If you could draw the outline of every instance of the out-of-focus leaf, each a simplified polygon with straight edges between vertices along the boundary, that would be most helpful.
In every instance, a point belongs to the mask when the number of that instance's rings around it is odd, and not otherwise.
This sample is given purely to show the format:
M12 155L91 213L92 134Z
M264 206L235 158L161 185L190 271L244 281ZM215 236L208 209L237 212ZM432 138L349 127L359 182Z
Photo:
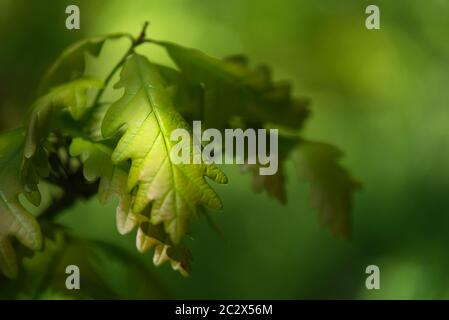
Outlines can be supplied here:
M121 73L121 78L116 88L125 88L124 96L112 105L108 111L103 121L102 132L105 137L113 136L125 126L126 129L112 155L113 162L118 163L131 159L132 163L128 180L128 192L136 188L136 192L132 208L134 212L139 213L151 206L150 220L155 225L164 222L165 229L174 243L179 243L186 231L191 218L195 217L199 206L206 206L213 209L221 209L222 203L217 195L205 180L206 176L219 183L227 183L227 178L216 166L204 164L174 164L170 157L171 149L176 143L170 140L170 134L175 129L182 128L190 131L188 124L175 109L172 104L171 98L159 73L157 68L144 57L134 53L126 62ZM194 148L190 148L192 156Z
M40 250L42 243L42 237L39 225L35 219L22 205L19 201L19 194L26 192L21 183L20 172L23 154L23 131L20 129L0 135L0 271L8 277L12 278L17 276L18 271L17 258L11 242L11 237L15 237L25 246L32 250Z
M116 291L119 292L121 299L165 299L172 298L171 293L165 285L159 278L157 274L144 263L140 257L130 253L118 246L106 242L94 240L90 242L100 254L104 255L104 259L100 259L100 264L110 266L111 262L118 263L128 276L118 280L119 286ZM111 276L106 279L113 278L117 280L116 272L115 268L107 268Z
M325 143L306 141L302 141L297 149L295 149L292 156L300 177L307 180L310 184L311 192L310 196L311 206L319 212L320 219L323 224L328 225L335 234L346 237L350 237L351 225L351 219L350 215L352 203L353 192L361 188L360 183L354 180L344 168L338 163L343 153L334 146Z
M131 231L138 223L136 215L131 212L131 203L132 199L131 194L127 192L128 165L125 163L113 164L111 158L113 149L102 143L90 141L82 138L75 138L70 147L70 154L73 156L80 156L81 160L84 165L83 169L83 173L86 179L92 182L100 178L98 194L99 201L104 204L109 201L116 195L120 198L116 213L117 217L117 226L118 230L121 234L125 234Z
M179 113L189 122L203 118L205 93L204 87L201 84L189 82L187 78L180 72L172 68L158 64L154 64L158 69L165 82L167 91L168 91L172 98L174 106Z
M48 135L55 125L55 114L62 111L68 111L74 119L79 119L86 111L88 107L87 94L87 90L94 88L98 89L103 86L102 81L93 79L81 78L52 89L49 93L38 99L32 107L28 122L27 134L26 135L25 156L30 159L35 153L37 148Z
M111 104L102 103L97 105L92 111L90 115L85 124L84 129L87 135L94 141L99 141L104 140L101 131L101 126L105 115Z
M41 299L48 299L52 297L59 299L117 299L117 294L113 292L98 266L98 253L93 245L88 241L79 239L65 232L57 231L53 240L46 238L46 243L45 250L36 254L32 260L27 260L24 264L24 276L27 281L21 287L21 293L24 298ZM68 276L65 269L70 265L74 265L78 267L80 271L80 290L69 290L66 286L66 280Z
M93 56L98 56L106 40L111 39L118 39L124 37L130 37L126 34L120 33L108 35L82 40L73 44L64 50L61 55L53 64L46 73L43 78L40 86L39 93L41 95L46 93L50 88L83 76L85 67L85 54L90 54Z
M98 80L81 78L62 85L53 89L47 94L36 101L32 108L28 118L24 150L24 159L21 172L22 181L27 191L36 193L39 179L47 176L49 172L48 155L49 149L47 141L49 134L55 130L63 132L65 128L61 120L61 114L68 112L75 120L80 118L86 111L88 107L87 90L94 88L102 88L102 82Z
M133 213L131 209L131 205L133 201L132 195L127 192L127 178L129 169L126 163L121 163L117 165L113 164L111 159L112 149L100 142L94 142L81 138L75 138L70 147L70 154L73 156L80 156L81 160L84 164L83 171L85 178L89 181L94 181L100 178L98 196L101 203L105 203L115 196L120 198L119 204L117 208L117 228L121 234L129 233L133 228L139 225L136 242L137 247L139 251L144 252L154 247L155 251L153 260L155 265L159 266L166 260L170 260L174 270L179 270L183 275L187 275L189 271L189 265L190 255L186 253L182 255L174 253L181 252L181 249L171 243L169 236L165 233L162 223L157 226L152 225L148 218L143 215ZM175 259L183 259L181 262Z
M287 203L286 179L285 170L285 163L288 159L290 153L299 142L299 138L295 137L288 137L280 136L278 142L278 171L272 175L260 175L259 171L262 165L258 164L247 164L243 165L243 170L252 173L252 186L255 192L259 192L266 191L268 195L273 197L283 204Z
M285 183L286 179L283 165L279 166L278 171L273 175L260 175L259 171L261 167L259 164L247 164L243 166L243 170L251 173L252 177L252 187L255 192L259 193L265 191L267 192L267 194L275 198L283 204L287 204L287 195Z
M245 57L241 56L235 56L222 60L213 58L195 49L186 48L170 42L160 41L154 42L165 47L171 57L180 69L184 77L193 83L203 85L205 90L204 101L203 119L205 126L221 129L227 127L232 116L238 116L250 121L260 123L274 123L278 125L296 129L300 128L309 113L308 108L308 101L304 99L296 99L291 96L291 88L289 84L283 83L273 83L270 70L267 66L263 65L251 70Z

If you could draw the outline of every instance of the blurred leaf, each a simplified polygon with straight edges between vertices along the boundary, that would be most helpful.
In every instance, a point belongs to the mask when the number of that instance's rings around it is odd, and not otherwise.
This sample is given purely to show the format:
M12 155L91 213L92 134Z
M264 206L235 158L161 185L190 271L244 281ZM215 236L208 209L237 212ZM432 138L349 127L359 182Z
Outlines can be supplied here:
M46 141L50 133L55 130L60 131L68 130L64 127L64 123L61 119L61 114L68 112L75 120L80 118L84 114L88 107L87 98L87 91L92 88L102 88L102 82L98 80L81 78L62 85L53 89L46 95L37 100L32 107L28 120L24 151L24 160L21 174L22 180L27 191L34 192L38 192L37 187L40 177L46 177L49 172L48 156L49 148Z
M111 104L101 103L94 107L91 111L88 117L84 126L84 130L91 140L95 141L99 141L104 140L101 131L101 126L105 115Z
M102 252L105 254L104 265L109 266L112 261L118 261L128 276L121 281L120 286L117 290L119 292L122 299L164 299L171 298L171 294L165 285L161 281L158 276L153 273L139 258L129 253L125 250L119 247L106 242L94 240L89 242ZM112 278L117 278L116 274L112 274Z
M88 107L87 100L87 90L94 88L101 88L103 85L101 81L92 79L81 78L59 86L53 89L46 95L38 99L32 107L28 122L27 134L26 135L25 155L28 159L33 156L37 148L53 129L56 114L62 111L68 111L75 120L80 119Z
M106 280L103 276L98 264L98 253L93 245L87 241L79 239L70 235L65 232L58 231L54 240L46 239L46 245L44 251L35 255L33 259L25 262L25 277L27 281L21 288L23 293L34 299L48 299L50 292L54 298L85 299L110 299L117 298L116 293L112 291ZM81 285L80 290L68 290L66 287L66 280L68 276L65 269L70 265L75 265L80 269Z
M279 166L278 170L275 174L271 175L260 175L259 172L261 165L259 164L247 164L243 166L243 170L251 173L252 177L252 187L255 192L259 193L263 191L266 191L268 195L273 197L277 199L280 203L285 204L287 203L287 195L285 183L286 179L283 165Z
M204 89L201 84L189 82L182 73L172 68L158 64L154 64L158 69L165 82L167 91L168 91L172 98L174 107L189 122L203 118L204 106Z
M250 122L265 123L274 123L278 125L296 129L300 128L309 113L308 108L308 100L291 98L291 88L289 84L283 83L273 83L271 79L271 71L267 66L262 65L253 70L249 69L247 59L243 56L234 56L221 60L210 57L198 50L183 47L170 42L160 41L153 41L165 47L170 56L181 70L183 76L192 83L205 85L203 119L206 126L221 129L227 127L232 116L239 116Z
M344 168L338 163L342 155L341 151L335 147L325 143L306 141L302 141L299 146L293 153L293 157L299 176L309 181L311 188L311 206L319 212L321 222L326 225L329 225L333 233L347 237L350 237L351 225L351 220L350 215L352 204L352 196L353 192L361 188L360 183L354 180Z
M39 225L33 216L28 212L24 208L19 201L19 194L25 192L20 179L20 170L22 161L23 135L23 131L20 129L0 135L0 140L0 270L8 277L12 278L17 276L18 271L17 258L9 237L15 237L24 245L33 250L39 250L42 245L42 237Z
M88 181L94 181L100 179L98 194L98 198L103 205L117 195L120 199L116 214L117 216L117 228L121 234L125 234L131 231L137 224L137 219L131 211L131 205L132 197L127 191L127 185L128 167L125 162L114 166L111 159L112 152L111 148L99 142L92 142L82 138L75 138L70 147L70 154L73 156L80 156L81 160L84 165L83 174Z
M126 164L114 165L111 160L112 150L111 148L99 142L92 142L82 138L74 138L70 146L70 154L75 157L80 156L81 160L84 165L83 170L83 174L87 181L93 182L100 178L98 197L101 203L105 203L110 200L113 196L117 195L122 198L120 207L123 210L127 211L127 206L123 206L125 202L129 204L129 200L122 199L127 196L126 189L127 167L126 169Z
M294 147L299 143L300 139L296 137L291 137L279 136L278 145L278 171L272 175L260 175L259 171L262 165L258 164L247 164L243 165L243 171L252 173L252 187L255 192L259 192L266 191L268 195L276 198L281 204L287 204L286 178L285 171L285 163L287 160L289 155Z
M94 56L98 56L106 40L111 39L118 39L124 37L130 37L126 34L122 33L118 33L114 34L102 36L89 39L82 40L73 44L63 51L61 55L53 64L46 73L43 78L40 86L39 93L41 95L47 92L50 88L83 76L85 67L85 54L87 53Z

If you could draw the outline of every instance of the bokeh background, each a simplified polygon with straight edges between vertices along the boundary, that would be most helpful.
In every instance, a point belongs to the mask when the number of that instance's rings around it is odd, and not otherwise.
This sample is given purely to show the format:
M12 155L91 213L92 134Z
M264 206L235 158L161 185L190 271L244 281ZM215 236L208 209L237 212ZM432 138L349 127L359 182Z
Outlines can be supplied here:
M41 75L65 46L82 37L118 31L137 33L146 19L150 21L148 36L198 48L216 57L245 52L254 63L265 62L273 67L275 79L291 79L297 94L311 98L313 114L305 128L305 136L337 145L345 152L344 164L365 186L355 197L352 240L335 239L327 229L320 226L315 212L308 207L308 185L298 180L291 164L288 169L288 204L283 206L265 195L252 193L249 176L241 174L238 168L224 167L231 180L228 186L217 188L225 204L225 210L212 216L224 235L220 237L203 218L195 222L189 243L194 256L192 276L184 278L167 266L153 268L151 253L140 255L134 247L134 233L121 237L115 229L115 205L103 207L96 200L80 203L60 216L59 221L70 227L78 236L106 241L119 246L144 265L151 277L138 277L125 265L106 260L100 270L121 298L159 297L224 299L229 298L278 299L324 298L363 299L449 299L449 2L442 0L351 1L261 0L146 0L46 1L0 0L0 126L1 130L19 126L33 98ZM107 43L97 73L106 74L127 43ZM65 7L70 4L78 4L81 11L81 29L73 32L65 29ZM374 3L381 8L381 30L368 31L365 27L365 6ZM379 265L381 272L381 290L365 289L365 267L371 264ZM162 50L147 48L140 50L163 62L168 61ZM150 295L136 293L132 282L155 289Z

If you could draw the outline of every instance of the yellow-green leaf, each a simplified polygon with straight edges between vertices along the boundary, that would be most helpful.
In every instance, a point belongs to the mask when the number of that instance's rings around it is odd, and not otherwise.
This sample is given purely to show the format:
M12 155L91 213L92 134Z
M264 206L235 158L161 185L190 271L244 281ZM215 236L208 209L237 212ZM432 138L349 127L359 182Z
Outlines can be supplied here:
M164 223L166 232L170 235L173 242L178 243L187 230L190 219L196 216L199 205L215 209L221 209L222 205L221 200L205 180L206 176L219 183L227 183L227 178L216 166L203 164L173 164L170 158L171 148L176 143L169 140L172 130L180 128L190 130L189 125L175 109L157 68L141 55L134 54L127 61L122 70L120 81L115 88L125 88L124 96L113 104L108 111L103 121L102 130L104 136L109 137L126 128L112 156L113 162L118 163L131 159L132 163L128 180L128 191L137 188L132 210L138 213L151 206L150 220L154 224Z
M61 112L68 111L75 121L82 117L88 108L87 90L92 89L100 89L103 85L102 81L94 79L85 78L81 78L51 89L49 93L38 99L32 107L28 122L25 149L25 157L30 158L34 155L37 149L47 137L49 133L58 123L54 122L58 120L57 115Z

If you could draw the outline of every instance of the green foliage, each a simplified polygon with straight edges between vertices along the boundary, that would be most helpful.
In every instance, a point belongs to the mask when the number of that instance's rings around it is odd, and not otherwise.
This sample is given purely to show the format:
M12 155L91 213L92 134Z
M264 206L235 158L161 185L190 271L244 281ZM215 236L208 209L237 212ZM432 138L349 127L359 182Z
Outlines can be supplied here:
M119 165L114 165L111 160L112 150L108 146L98 142L89 141L82 138L75 138L70 145L70 154L74 157L80 157L83 164L83 174L87 181L93 182L100 177L100 182L98 190L98 199L103 204L110 200L115 196L120 196L120 202L117 209L120 215L127 215L130 208L130 197L126 191L126 182L128 169L125 164Z
M336 148L326 144L307 142L298 133L310 112L306 98L293 98L289 83L273 81L270 69L265 65L251 69L246 58L239 55L226 58L222 60L210 57L200 51L183 47L169 42L146 39L144 30L132 43L126 54L103 83L84 74L85 53L98 57L105 40L131 36L124 34L117 34L85 40L68 48L44 76L41 87L41 95L31 107L23 129L3 134L0 139L0 266L2 273L9 277L16 277L18 270L17 261L11 236L30 249L38 251L43 243L39 225L51 221L60 210L72 205L78 199L96 195L102 204L119 197L117 212L117 229L122 235L137 229L136 244L139 251L154 250L153 264L158 265L168 261L174 269L187 276L190 271L191 255L184 241L192 220L206 209L221 210L223 203L206 178L220 184L226 184L228 179L217 166L210 164L176 164L171 161L170 154L174 142L169 139L172 130L180 128L190 131L189 120L201 120L208 128L280 128L279 154L280 162L279 171L274 176L258 176L259 165L245 165L244 169L252 173L254 190L266 192L283 203L287 202L285 163L293 155L299 174L310 182L312 206L319 211L321 219L337 234L349 235L351 198L358 185L338 163L341 154ZM39 222L19 203L18 196L23 193L30 202L37 206L41 201L39 184L52 184L62 189L63 195L59 198L52 197L52 204L39 214ZM136 48L145 43L162 46L179 69L174 69L158 64L135 52ZM100 103L104 89L116 70L120 70L120 80L114 88L123 91L123 96L111 104ZM65 240L58 244L57 248L73 246L74 242ZM50 296L68 293L48 287Z
M6 133L0 136L0 269L7 277L15 277L18 272L17 258L12 245L10 237L14 237L19 240L22 244L33 250L39 250L42 245L42 237L39 225L35 219L22 205L19 200L19 195L25 191L20 180L20 171L22 159L23 141L23 133L20 129L15 131Z
M262 64L252 71L248 66L248 61L245 56L237 55L221 60L210 57L198 50L187 48L168 42L157 41L156 43L165 47L169 55L180 69L183 77L190 83L204 86L204 93L203 120L207 127L220 128L228 127L233 117L240 117L250 124L262 124L266 122L274 123L277 125L295 129L299 129L309 113L307 106L308 102L304 99L295 99L291 97L291 89L289 83L272 83L270 68Z
M88 104L87 91L94 88L98 89L103 86L102 82L98 80L84 78L80 78L54 88L47 94L40 98L33 104L28 120L24 148L24 156L22 169L20 173L26 191L30 192L35 195L39 194L37 186L41 177L47 178L50 172L50 168L47 157L52 148L49 144L48 138L50 134L64 134L64 129L69 132L71 128L70 124L65 124L66 128L60 125L64 123L64 117L65 113L69 113L74 120L79 120L87 110ZM34 196L36 199L27 198L36 205L40 204L40 196Z
M109 40L118 39L124 37L129 37L129 35L121 33L115 33L117 34L106 35L84 40L77 42L65 49L61 55L46 72L42 80L39 90L40 94L44 94L53 87L81 77L84 75L85 67L85 54L89 54L98 57L106 40L111 39Z
M350 235L351 219L350 215L351 207L351 197L352 193L361 187L360 183L354 180L349 174L338 162L342 155L341 151L329 144L309 141L302 141L299 146L293 153L292 157L300 177L309 181L311 188L311 192L310 196L311 206L319 212L321 222L330 226L334 233L348 237Z
M190 268L190 254L184 246L175 245L171 242L162 225L153 225L150 221L151 212L146 211L140 214L133 211L131 206L134 202L133 196L127 192L127 180L129 168L123 162L118 165L114 164L111 159L112 151L109 147L99 142L94 142L79 138L75 138L70 147L70 154L75 157L79 155L84 165L83 172L87 181L94 181L99 178L98 198L101 203L105 203L110 200L115 196L119 196L120 200L116 210L117 229L122 234L127 234L138 225L138 230L136 240L137 247L140 252L144 252L154 247L155 251L154 256L154 264L159 265L166 261L170 261L173 269L178 270L184 275L188 275Z
M28 125L25 148L25 158L31 158L35 153L37 148L46 140L48 136L60 123L60 112L68 111L74 120L79 120L84 114L88 107L86 93L88 89L94 88L98 89L102 87L102 82L97 80L80 78L54 88L46 95L38 99L32 107L30 117L28 121Z
M174 108L169 95L166 91L163 81L156 67L151 65L145 57L134 54L128 60L123 68L120 81L115 87L125 87L124 96L111 106L103 121L102 131L105 137L109 137L119 130L125 124L127 128L112 155L113 163L119 163L128 159L132 160L128 181L128 191L136 190L132 205L133 211L140 213L150 205L150 220L154 224L164 223L166 231L170 235L173 242L178 243L185 232L189 220L197 214L197 206L203 205L213 209L221 209L222 205L220 200L216 194L208 185L204 178L206 176L219 183L226 183L228 178L216 167L212 165L189 165L183 164L175 165L171 162L170 155L171 148L174 144L170 139L170 133L177 128L189 129L188 124Z
M22 271L19 279L13 281L0 279L0 298L3 298L2 294L8 293L7 298L12 292L17 297L23 299L39 299L43 300L54 299L115 299L122 297L133 299L165 299L170 297L168 290L160 284L155 274L149 271L145 264L138 258L119 247L99 241L78 238L68 231L52 225L53 231L52 235L47 234L45 238L45 251L39 252L31 259L24 260ZM75 262L82 272L82 290L68 290L65 285L67 276L65 268ZM117 273L125 271L127 284L118 283L116 274L110 275L104 271L112 268ZM122 288L129 288L129 294L124 293Z

